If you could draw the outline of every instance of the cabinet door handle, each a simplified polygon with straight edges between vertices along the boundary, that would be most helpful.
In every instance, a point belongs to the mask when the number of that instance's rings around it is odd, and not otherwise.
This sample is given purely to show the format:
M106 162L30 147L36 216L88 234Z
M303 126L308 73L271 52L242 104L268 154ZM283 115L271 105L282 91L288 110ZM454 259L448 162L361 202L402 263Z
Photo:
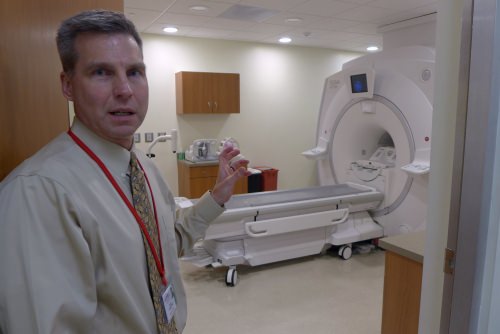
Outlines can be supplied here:
M216 110L218 109L218 105L217 102L214 102L214 106Z
M211 103L212 102L208 101L208 108L211 109Z

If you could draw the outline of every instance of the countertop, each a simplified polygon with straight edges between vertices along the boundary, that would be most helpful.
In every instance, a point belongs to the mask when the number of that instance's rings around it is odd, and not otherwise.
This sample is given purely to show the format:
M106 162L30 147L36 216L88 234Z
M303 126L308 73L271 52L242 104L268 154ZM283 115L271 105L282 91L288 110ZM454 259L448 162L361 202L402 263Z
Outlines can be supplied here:
M420 231L418 232L413 232L405 234L383 238L379 240L379 247L397 254L408 258L423 264L425 241L425 231Z
M182 163L188 165L189 167L204 166L217 166L219 162L217 161L219 160L203 161L194 162L187 160L178 160L179 163Z

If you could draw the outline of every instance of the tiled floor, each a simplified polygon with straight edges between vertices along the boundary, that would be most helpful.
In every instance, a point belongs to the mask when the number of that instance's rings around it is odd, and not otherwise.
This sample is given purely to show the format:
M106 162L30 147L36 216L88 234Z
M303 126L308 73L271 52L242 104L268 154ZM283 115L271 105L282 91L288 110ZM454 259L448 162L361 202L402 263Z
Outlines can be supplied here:
M189 263L181 262L188 299L188 322L184 334L224 334L228 333L251 334L285 333L328 334L379 334L381 325L384 261L384 251L376 250L368 254L355 254L347 261L335 256L331 253L254 267L238 266L238 283L236 287L226 287L224 280L226 268L199 268Z

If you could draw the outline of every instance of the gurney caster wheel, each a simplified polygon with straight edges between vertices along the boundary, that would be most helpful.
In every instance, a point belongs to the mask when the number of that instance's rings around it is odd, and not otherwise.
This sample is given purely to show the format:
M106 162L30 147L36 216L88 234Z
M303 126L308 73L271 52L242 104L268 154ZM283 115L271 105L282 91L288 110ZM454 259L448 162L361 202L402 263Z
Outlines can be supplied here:
M349 245L344 245L339 248L338 255L345 260L348 260L352 255L352 247Z
M226 273L226 277L225 281L227 286L236 286L238 280L237 277L237 272L236 268L229 268Z

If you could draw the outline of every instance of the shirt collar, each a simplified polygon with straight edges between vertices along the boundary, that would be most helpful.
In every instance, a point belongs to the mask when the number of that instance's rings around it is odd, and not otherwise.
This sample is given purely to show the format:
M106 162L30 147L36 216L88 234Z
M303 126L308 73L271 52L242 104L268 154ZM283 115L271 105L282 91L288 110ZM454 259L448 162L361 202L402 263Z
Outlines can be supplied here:
M89 147L102 161L112 174L117 175L121 175L128 172L130 159L130 151L114 143L108 141L94 133L75 117L71 129L75 135Z

